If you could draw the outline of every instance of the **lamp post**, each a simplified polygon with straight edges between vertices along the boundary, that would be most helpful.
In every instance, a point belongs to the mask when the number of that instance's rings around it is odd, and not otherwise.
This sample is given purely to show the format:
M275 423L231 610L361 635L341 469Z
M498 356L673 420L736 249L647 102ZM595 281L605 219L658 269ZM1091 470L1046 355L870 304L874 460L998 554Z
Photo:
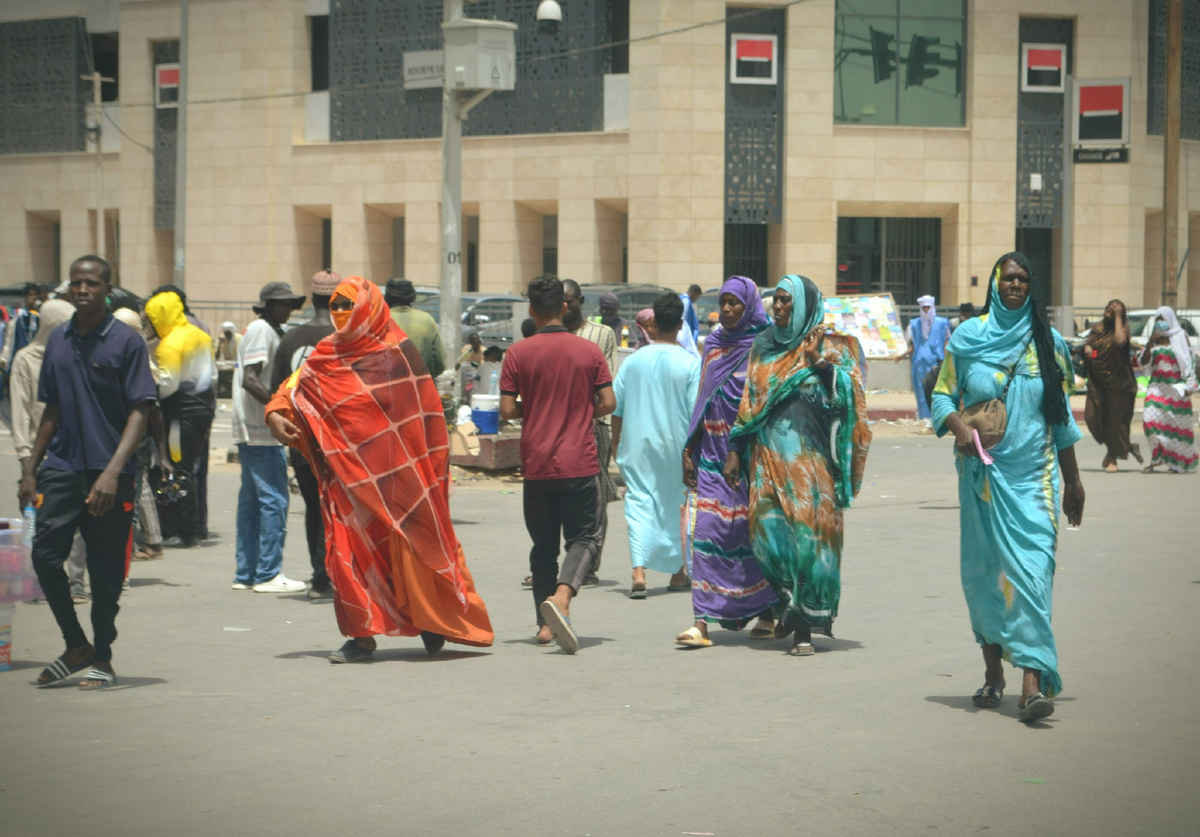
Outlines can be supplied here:
M471 109L495 90L513 90L515 71L514 35L516 24L489 20L471 20L463 17L463 0L444 0L443 39L443 123L439 327L445 350L450 357L457 357L461 344L462 238L461 163L462 124Z

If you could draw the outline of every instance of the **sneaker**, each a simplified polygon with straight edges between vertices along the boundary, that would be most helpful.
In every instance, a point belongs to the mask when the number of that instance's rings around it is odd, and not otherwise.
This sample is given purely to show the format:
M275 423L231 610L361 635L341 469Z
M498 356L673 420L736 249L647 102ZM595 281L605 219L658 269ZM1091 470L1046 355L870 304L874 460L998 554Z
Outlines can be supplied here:
M599 586L599 579L595 572L588 572L582 582L582 586Z
M290 579L281 573L273 579L269 581L253 585L252 591L262 593L280 593L303 592L308 588L305 582Z
M309 600L330 600L334 598L334 593L331 585L323 588L311 587L308 589L307 596Z
M129 578L125 578L122 585L122 590L127 591L131 589L131 586Z
M249 584L235 581L231 586L231 590L249 590L253 587Z

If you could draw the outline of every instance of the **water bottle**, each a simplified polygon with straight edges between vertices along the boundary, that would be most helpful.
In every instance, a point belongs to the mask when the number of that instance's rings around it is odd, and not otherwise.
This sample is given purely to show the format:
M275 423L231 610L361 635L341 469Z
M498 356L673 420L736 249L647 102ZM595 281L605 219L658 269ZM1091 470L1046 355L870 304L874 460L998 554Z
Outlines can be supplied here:
M488 391L490 395L499 395L499 379L500 375L498 370L493 370L490 376L489 389Z
M33 546L36 516L36 508L31 504L26 506L23 513L22 542L23 546Z

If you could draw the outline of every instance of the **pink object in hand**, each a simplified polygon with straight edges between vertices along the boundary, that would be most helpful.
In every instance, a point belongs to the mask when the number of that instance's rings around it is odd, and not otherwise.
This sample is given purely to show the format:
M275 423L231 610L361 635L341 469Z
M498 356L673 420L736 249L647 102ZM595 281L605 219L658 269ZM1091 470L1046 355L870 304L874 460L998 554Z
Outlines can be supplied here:
M978 455L985 465L991 465L994 461L993 459L982 445L978 431L973 429L972 431L972 435Z

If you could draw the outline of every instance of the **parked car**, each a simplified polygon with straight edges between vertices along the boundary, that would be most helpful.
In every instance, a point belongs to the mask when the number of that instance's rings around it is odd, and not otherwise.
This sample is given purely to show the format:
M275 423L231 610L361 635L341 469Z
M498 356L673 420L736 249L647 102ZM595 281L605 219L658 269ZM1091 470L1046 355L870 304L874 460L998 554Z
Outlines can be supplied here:
M1128 321L1130 329L1130 350L1136 360L1148 342L1152 332L1157 309L1147 309L1127 310ZM1200 309L1178 309L1176 313L1181 326L1187 334L1193 357L1194 364L1200 365ZM1077 379L1077 387L1082 390L1086 387L1080 382L1087 375L1084 360L1084 344L1091 328L1087 328L1067 341L1071 351L1072 363Z
M654 300L665 293L679 293L668 288L646 284L588 284L580 286L584 297L584 315L589 318L600 316L599 299L601 295L611 293L620 301L620 316L632 323L640 310L652 307Z
M465 344L471 333L478 332L485 343L493 344L512 343L513 303L525 303L524 298L516 294L489 294L463 293L462 298L462 340ZM430 314L435 320L440 322L440 294L434 294L414 306Z

